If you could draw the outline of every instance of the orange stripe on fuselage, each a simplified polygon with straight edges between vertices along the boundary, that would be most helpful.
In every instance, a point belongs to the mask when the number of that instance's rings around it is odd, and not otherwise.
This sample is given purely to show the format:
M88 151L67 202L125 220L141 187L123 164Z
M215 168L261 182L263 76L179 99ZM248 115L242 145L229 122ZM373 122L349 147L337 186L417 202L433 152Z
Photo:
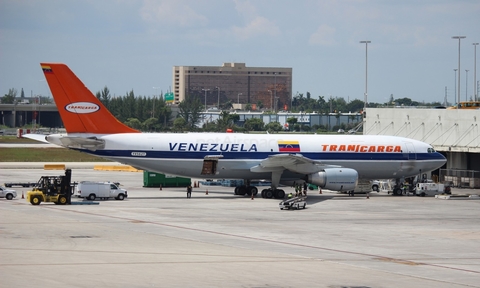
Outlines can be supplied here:
M134 133L138 131L127 126L117 120L92 93L85 86L77 76L64 64L41 63L41 66L53 96L64 125L68 133L91 133L104 134L127 133Z
M350 145L340 144L342 145L334 144L322 144L322 151L329 152L350 152L373 153L392 152L396 153L398 152L402 152L401 146L395 145L386 145L388 146L380 145Z

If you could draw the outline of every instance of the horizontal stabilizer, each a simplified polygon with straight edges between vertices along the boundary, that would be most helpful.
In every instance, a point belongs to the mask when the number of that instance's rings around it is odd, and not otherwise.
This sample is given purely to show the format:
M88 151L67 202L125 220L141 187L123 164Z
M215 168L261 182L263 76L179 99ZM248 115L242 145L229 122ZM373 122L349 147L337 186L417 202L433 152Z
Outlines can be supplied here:
M45 138L48 142L59 145L69 148L83 149L87 149L93 151L100 149L105 149L105 141L95 137L91 137L87 138L81 137L66 136L57 134L54 135L50 135Z
M50 143L45 139L46 137L46 135L42 134L23 134L22 137L25 138L31 139L37 141L44 143Z

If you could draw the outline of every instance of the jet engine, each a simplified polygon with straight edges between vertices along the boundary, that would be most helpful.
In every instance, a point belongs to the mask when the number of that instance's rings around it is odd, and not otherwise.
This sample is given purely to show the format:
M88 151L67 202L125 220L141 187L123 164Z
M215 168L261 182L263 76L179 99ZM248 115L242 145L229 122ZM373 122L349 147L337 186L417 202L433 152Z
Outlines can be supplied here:
M329 190L338 191L350 191L355 189L358 179L358 174L356 170L348 168L328 168L323 171L317 173L309 174L307 178L307 182L321 187Z

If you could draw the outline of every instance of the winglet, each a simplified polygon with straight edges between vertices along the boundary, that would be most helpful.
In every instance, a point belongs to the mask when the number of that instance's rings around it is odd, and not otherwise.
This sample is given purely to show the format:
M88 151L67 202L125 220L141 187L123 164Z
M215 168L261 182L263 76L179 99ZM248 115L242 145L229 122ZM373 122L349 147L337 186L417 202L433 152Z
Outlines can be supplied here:
M41 67L43 71L53 96L64 125L68 133L88 133L105 134L128 133L137 133L140 132L127 126L117 120L80 80L65 64L41 63Z

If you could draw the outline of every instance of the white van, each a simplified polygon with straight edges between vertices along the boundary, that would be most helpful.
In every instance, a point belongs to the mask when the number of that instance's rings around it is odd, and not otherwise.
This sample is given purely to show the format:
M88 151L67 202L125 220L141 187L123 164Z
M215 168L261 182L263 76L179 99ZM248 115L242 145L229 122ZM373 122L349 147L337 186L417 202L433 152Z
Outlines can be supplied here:
M89 200L95 200L96 198L105 199L114 198L117 200L122 200L128 197L127 191L118 187L117 185L111 182L93 182L83 181L78 183L77 190L77 196L81 198L85 198Z

